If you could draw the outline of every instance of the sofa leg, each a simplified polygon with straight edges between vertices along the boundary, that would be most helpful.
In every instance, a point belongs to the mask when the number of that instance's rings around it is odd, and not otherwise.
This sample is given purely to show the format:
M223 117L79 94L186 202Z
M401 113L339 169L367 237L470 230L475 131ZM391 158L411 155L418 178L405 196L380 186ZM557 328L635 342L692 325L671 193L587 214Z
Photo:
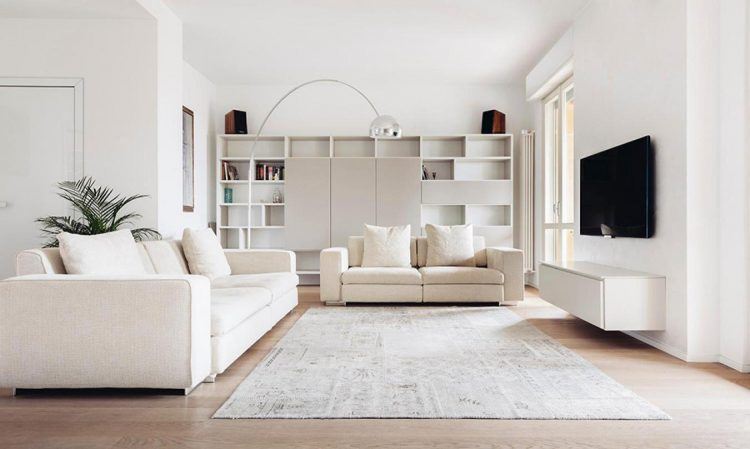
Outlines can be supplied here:
M0 397L14 397L16 394L16 388L7 388L3 389L0 389Z
M217 375L216 373L212 374L211 374L206 377L203 382L206 383L215 383L215 382Z
M344 301L337 302L333 301L327 301L324 303L328 306L346 306L346 302Z

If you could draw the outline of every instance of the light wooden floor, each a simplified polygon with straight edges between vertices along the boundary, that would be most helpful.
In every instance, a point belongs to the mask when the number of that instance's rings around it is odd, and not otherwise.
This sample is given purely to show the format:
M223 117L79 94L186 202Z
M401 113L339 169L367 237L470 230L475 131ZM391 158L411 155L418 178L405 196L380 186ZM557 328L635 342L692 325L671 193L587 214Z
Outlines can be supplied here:
M396 448L631 448L636 449L659 448L727 448L750 449L750 375L744 375L717 364L687 364L619 333L607 333L570 316L538 299L535 291L529 289L527 300L513 310L529 320L540 329L586 358L612 377L672 415L673 421L541 421L463 420L211 420L210 417L263 356L309 307L320 307L317 287L303 287L300 293L301 305L244 355L213 384L202 384L188 397L149 394L129 391L113 393L90 392L42 393L0 398L0 448L129 448L174 447L197 448Z

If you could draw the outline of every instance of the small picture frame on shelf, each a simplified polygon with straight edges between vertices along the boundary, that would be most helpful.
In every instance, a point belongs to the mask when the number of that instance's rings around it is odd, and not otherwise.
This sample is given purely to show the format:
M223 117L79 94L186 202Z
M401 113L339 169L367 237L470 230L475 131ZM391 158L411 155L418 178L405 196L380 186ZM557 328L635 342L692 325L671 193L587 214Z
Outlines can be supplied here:
M234 189L226 187L228 188L224 188L224 203L230 204L233 203L233 190Z

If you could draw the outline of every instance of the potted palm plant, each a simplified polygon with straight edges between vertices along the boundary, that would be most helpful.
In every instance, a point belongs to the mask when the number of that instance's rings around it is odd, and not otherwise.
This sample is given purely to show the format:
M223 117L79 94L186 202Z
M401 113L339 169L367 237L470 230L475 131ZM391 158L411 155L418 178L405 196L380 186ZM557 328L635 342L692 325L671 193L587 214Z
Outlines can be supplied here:
M41 231L48 239L44 247L58 247L57 235L62 232L84 235L100 234L115 231L127 225L132 225L135 220L141 218L140 214L133 212L125 213L124 208L134 201L149 196L145 195L136 195L125 197L114 193L113 188L97 186L95 180L89 177L85 177L77 181L66 181L58 183L58 196L69 202L74 211L74 216L49 216L34 220L41 225ZM136 228L130 229L136 241L160 239L162 235L157 231L150 228Z

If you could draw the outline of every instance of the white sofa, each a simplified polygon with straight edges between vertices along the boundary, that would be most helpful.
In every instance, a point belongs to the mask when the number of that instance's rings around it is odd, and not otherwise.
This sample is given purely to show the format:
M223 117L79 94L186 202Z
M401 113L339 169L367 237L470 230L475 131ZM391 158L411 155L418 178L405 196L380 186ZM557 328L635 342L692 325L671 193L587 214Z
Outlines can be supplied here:
M152 241L137 244L149 275L127 276L67 275L58 249L38 249L23 251L17 258L17 276L0 282L0 388L95 388L102 387L183 389L187 392L203 381L212 381L298 304L295 253L278 250L225 251L233 275L209 281L207 277L189 274L180 241Z
M474 236L474 244L476 267L426 267L427 239L423 237L411 238L411 267L379 268L361 266L364 246L364 237L349 237L347 248L329 248L322 251L320 257L321 301L331 305L341 305L351 302L473 302L489 302L498 304L513 304L523 300L524 289L523 252L514 248L485 247L484 237Z

